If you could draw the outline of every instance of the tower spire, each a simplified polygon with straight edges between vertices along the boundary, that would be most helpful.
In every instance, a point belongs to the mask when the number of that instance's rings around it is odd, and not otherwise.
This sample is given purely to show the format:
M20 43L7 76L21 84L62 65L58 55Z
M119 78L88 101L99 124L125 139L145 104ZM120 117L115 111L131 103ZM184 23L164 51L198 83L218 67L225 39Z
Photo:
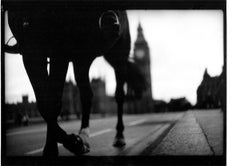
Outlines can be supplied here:
M144 38L142 26L139 20L138 28L137 29L138 33L137 40L141 41L146 40Z
M207 69L208 68L205 68L204 77L204 78L208 78L209 76Z
M139 20L138 27L138 32L142 32L142 28L141 23Z
M143 33L143 29L140 20L139 22L137 30L138 31L137 35L137 38L135 44L139 45L137 44L143 44L147 46L147 42L146 41Z

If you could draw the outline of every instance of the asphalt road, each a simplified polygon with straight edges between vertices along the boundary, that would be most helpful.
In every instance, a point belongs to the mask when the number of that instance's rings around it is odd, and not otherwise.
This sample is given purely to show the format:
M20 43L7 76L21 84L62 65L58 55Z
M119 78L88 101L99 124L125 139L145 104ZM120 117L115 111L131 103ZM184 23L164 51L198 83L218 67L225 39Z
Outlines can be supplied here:
M189 156L193 155L198 156L220 156L224 154L224 118L222 110L195 110L192 111L169 113L148 114L136 115L124 115L124 117L126 146L123 148L116 148L112 146L116 132L115 128L117 120L117 116L95 119L90 120L90 137L89 141L90 145L90 152L84 155L89 156L160 156L174 156L185 155ZM6 148L6 156L41 156L44 145L46 135L46 125L42 124L37 124L27 127L21 127L8 130L5 135L6 139ZM80 121L74 120L75 121L61 122L60 125L69 133L78 133L80 126ZM73 156L73 154L68 151L59 143L59 156Z
M124 115L125 131L124 133L125 135L127 145L123 149L114 148L112 145L116 131L115 132L115 127L117 120L116 116L111 117L98 119L94 119L90 121L90 138L89 142L91 147L90 152L85 155L94 156L103 156L126 155L138 155L150 144L160 135L166 131L178 120L184 115L184 112L180 112L176 113L163 113L155 114L133 115ZM37 124L33 126L23 127L12 129L7 131L6 136L6 156L41 156L43 148L46 135L46 125L42 124ZM61 122L60 125L69 133L77 133L80 127L80 121L74 120L75 121ZM69 156L74 155L69 152L59 143L59 156Z

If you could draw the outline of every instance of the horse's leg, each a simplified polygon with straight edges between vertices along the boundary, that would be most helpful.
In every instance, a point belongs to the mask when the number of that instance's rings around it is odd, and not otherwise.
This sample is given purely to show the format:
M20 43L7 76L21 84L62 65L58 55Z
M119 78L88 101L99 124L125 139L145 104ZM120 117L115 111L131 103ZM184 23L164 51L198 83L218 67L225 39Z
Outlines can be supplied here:
M33 88L35 95L38 109L40 113L46 122L48 122L48 113L46 107L45 101L46 99L46 91L48 78L47 65L47 59L42 54L32 53L24 53L23 58L23 63ZM48 146L45 147L48 147L44 149L45 153L43 154L47 155L52 156L57 156L58 154L57 142L51 141L50 142L49 135L49 126L47 129L47 135L46 142Z
M87 59L83 60L75 60L73 61L74 71L75 78L80 92L80 97L82 108L82 117L81 126L79 132L80 137L83 139L84 145L84 150L85 152L89 152L90 148L88 143L89 135L89 124L90 114L92 103L92 99L93 95L89 80L89 69L93 59Z
M119 70L115 69L116 81L116 88L115 97L117 104L117 117L116 134L115 139L113 145L113 146L120 147L124 146L126 144L125 142L124 133L123 135L124 129L123 116L123 112L124 96L124 90L123 88L125 80L124 78L124 74L123 70L117 71Z
M46 92L45 97L46 98L45 103L45 109L48 111L46 116L48 116L47 119L47 136L46 143L43 154L47 156L50 151L51 153L52 146L56 144L56 142L64 143L65 140L67 135L65 131L59 126L57 122L57 118L59 115L61 110L62 102L62 96L65 80L65 78L68 66L68 61L63 55L59 54L58 55L52 56L50 60L50 69L49 76L47 82Z
M124 89L123 87L126 80L127 64L127 59L123 56L124 57L119 56L119 53L121 56L123 52L124 55L124 52L116 51L112 52L109 52L105 57L105 58L113 67L115 72L116 82L116 86L115 97L117 104L117 117L116 134L113 146L120 147L124 146L126 144L125 141L123 132L124 132L123 113L123 107L125 94L124 93ZM122 58L114 58L116 57L120 57Z
M61 105L60 103L61 99L60 94L62 91L63 85L59 82L64 81L67 68L66 64L57 65L53 64L51 67L51 71L52 71L48 77L47 68L47 62L46 57L44 57L39 53L29 53L31 54L26 53L23 57L23 62L33 88L36 97L37 103L38 108L42 116L47 123L47 133L46 144L44 150L44 155L53 156L58 155L57 140L55 139L63 140L63 136L67 134L57 125L57 117L59 113ZM55 72L58 68L59 72ZM62 77L59 79L58 77Z
M53 110L49 113L51 118L51 120L50 118L47 124L48 124L48 135L47 140L48 142L48 137L50 143L56 140L58 142L62 143L64 147L76 155L81 155L79 154L85 153L89 151L89 146L87 142L86 141L87 137L83 137L73 134L67 135L65 131L61 129L57 122L57 118L60 113L62 100L62 94L64 86L65 78L67 70L68 64L68 59L64 58L63 54L58 53L56 58L54 56L50 59L52 59L50 63L50 73L48 82L48 86L47 97L51 101L45 106L47 106L47 110ZM87 115L89 116L90 110L90 104L86 103L87 104L82 104L84 108L88 108L89 106L89 110ZM84 92L82 98L88 98ZM89 67L90 65L92 63L89 63ZM87 71L87 75L88 77L88 73ZM84 63L87 64L87 62ZM89 95L92 96L92 94ZM45 148L46 150L46 145Z

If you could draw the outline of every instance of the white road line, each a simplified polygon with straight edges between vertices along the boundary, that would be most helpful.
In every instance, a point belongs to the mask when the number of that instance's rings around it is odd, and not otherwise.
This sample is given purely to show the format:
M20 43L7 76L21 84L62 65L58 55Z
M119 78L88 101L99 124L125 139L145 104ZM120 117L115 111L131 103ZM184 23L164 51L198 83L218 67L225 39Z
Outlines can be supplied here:
M24 134L34 133L41 132L45 132L46 130L46 128L42 128L44 129L33 129L24 131L10 132L6 134L6 136L10 136Z
M103 130L90 134L90 137L93 137L104 134L105 133L107 133L113 131L113 129L109 128L104 130ZM140 124L146 121L146 119L142 119L138 120L131 122L128 124L126 125L128 126L132 126ZM43 148L41 148L28 152L26 152L25 155L32 155L43 151ZM8 133L8 135L12 134L11 135L21 134L24 132L19 133L21 132L18 132L14 133ZM28 133L32 132L30 130L29 131L25 131L24 133ZM62 144L58 144L58 147L62 146ZM36 131L32 131L33 132L38 132Z
M41 149L38 149L28 152L25 153L25 155L30 155L44 151L43 150L43 148L39 148Z
M28 134L32 133L45 132L46 130L46 128L41 128L43 129L31 129L23 131L10 132L5 135L7 136L11 136L23 134ZM146 121L146 119L142 119L138 120L131 122L128 124L126 125L128 126L132 126L140 124Z
M146 119L139 119L141 120L134 121L129 123L127 126L132 126L140 124L146 121Z
M113 131L113 129L109 129L111 128L103 130L90 134L90 137L94 137L105 133Z
M26 155L30 155L44 151L43 150L43 148L40 148L26 153L24 154ZM58 143L58 147L62 146L63 145Z

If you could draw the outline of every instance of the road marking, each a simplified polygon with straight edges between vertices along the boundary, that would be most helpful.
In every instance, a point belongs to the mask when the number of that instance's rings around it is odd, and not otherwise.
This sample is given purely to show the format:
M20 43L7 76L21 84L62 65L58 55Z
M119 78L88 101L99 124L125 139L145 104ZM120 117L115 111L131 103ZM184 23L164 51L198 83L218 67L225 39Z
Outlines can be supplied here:
M113 129L109 128L107 129L106 129L90 134L90 138L93 137L104 134L105 133L107 133L113 131ZM142 119L138 120L131 122L128 124L126 125L128 126L132 126L140 124L146 121L146 119ZM43 151L43 148L41 148L28 152L26 152L25 155L32 155ZM16 132L14 133L8 133L8 135L11 135L22 134L24 132ZM29 131L25 131L24 133L27 133L36 132L38 131L30 130ZM58 143L58 147L62 146L63 145ZM44 129L43 131L45 131Z
M45 132L46 130L46 128L42 128L44 129L31 129L23 131L10 132L5 135L7 136L11 136L23 134L28 134L32 133ZM146 121L146 119L142 119L138 120L131 122L128 124L126 125L128 126L132 126L140 124ZM109 130L108 128L107 130Z
M109 129L111 128L103 130L90 134L90 138L93 137L103 134L109 132L113 131L113 129Z
M10 136L23 134L27 134L41 132L45 132L46 131L46 127L44 130L44 128L42 129L34 129L22 131L12 132L6 134L6 136Z
M137 120L129 123L127 126L132 126L140 124L146 121L146 119L139 119L141 120Z
M43 148L39 148L41 149L38 149L28 152L25 153L25 155L30 155L44 151L43 150Z
M44 151L43 150L43 148L40 148L26 153L24 154L26 155L30 155ZM62 146L62 144L58 143L58 147Z

